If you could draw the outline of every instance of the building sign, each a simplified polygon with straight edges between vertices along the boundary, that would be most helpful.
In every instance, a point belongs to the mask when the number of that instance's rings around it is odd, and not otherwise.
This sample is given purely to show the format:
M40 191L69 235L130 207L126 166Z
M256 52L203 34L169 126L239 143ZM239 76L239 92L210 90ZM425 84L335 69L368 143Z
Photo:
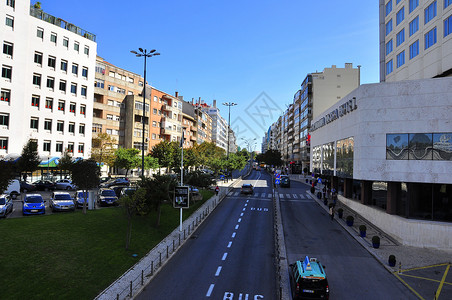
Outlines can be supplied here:
M173 206L176 208L189 208L189 187L187 186L178 186L175 188L174 195L174 199Z
M356 99L354 96L353 98L347 101L332 111L328 113L313 124L310 130L312 132L336 120L357 109Z

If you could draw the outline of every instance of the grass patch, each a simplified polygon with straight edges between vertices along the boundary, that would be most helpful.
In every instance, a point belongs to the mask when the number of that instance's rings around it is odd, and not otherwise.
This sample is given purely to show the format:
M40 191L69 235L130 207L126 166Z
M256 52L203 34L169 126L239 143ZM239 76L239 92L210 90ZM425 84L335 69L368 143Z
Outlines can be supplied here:
M163 204L160 227L155 228L156 212L133 219L131 244L129 250L125 250L126 220L123 209L114 207L89 211L85 216L80 210L73 213L62 213L45 216L33 216L1 220L0 225L1 246L0 277L1 294L8 299L92 299L146 254L165 237L179 226L179 210L174 208L169 204ZM201 190L204 199L191 205L189 209L183 210L183 219L187 218L214 193ZM135 259L131 254L138 254Z

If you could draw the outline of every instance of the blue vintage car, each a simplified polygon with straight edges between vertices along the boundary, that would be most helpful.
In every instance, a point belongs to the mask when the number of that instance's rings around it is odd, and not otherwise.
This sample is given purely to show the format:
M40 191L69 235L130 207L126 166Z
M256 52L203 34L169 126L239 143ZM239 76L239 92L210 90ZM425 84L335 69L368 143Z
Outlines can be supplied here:
M28 194L24 196L24 197L22 210L24 215L45 214L45 201L40 194Z

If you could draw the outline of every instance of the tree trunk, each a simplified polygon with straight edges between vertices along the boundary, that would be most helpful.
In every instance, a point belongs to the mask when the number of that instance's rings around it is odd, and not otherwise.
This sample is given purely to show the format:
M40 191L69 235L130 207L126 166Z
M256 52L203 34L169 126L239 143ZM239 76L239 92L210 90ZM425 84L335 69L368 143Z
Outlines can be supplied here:
M126 244L125 249L128 250L129 248L131 237L131 231L132 221L131 223L132 218L129 214L128 217L128 219L126 235Z

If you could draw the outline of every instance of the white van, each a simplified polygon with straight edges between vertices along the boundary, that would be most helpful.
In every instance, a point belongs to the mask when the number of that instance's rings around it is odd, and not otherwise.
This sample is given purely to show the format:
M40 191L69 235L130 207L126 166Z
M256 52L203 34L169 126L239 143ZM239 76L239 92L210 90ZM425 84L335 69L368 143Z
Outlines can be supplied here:
M14 179L10 181L9 185L5 191L2 193L7 194L9 194L10 195L12 199L17 199L17 198L20 194L20 184L19 180L15 179Z

